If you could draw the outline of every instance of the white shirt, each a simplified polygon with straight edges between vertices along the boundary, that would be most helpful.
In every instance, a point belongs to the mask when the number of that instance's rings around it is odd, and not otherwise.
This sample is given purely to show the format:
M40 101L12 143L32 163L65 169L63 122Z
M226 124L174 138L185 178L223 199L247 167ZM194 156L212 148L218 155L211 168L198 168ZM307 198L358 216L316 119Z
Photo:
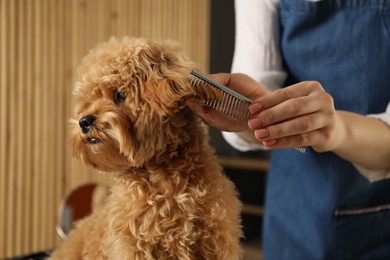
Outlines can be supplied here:
M279 29L278 0L235 0L236 24L235 50L233 60L232 69L232 73L245 73L253 78L269 91L274 91L282 86L286 78L286 73L283 69L282 63L282 59L279 47L280 34ZM238 150L243 151L256 150L265 148L259 143L249 143L239 137L237 134L229 132L223 132L223 135L228 143ZM365 169L359 166L355 165L360 172L371 181L379 180L390 176L390 170L376 171ZM390 126L390 100L387 109L383 113L369 116L378 118ZM310 1L319 1L317 0L307 0Z

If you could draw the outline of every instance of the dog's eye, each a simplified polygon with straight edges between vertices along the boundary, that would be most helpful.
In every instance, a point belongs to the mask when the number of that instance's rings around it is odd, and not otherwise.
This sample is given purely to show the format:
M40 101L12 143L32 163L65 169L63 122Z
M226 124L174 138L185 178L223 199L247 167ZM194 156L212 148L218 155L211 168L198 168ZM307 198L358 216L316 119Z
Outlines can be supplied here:
M116 103L118 103L125 100L126 98L126 96L118 90L115 94L114 97Z
M89 138L87 139L88 143L92 144L96 144L100 143L100 140L96 138Z

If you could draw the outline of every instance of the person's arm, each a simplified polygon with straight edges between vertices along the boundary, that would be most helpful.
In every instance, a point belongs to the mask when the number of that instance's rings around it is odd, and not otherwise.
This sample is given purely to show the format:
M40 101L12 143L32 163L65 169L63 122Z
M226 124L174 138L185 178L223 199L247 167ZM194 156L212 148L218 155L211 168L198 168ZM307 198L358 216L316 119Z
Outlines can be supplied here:
M341 157L355 164L368 169L379 170L383 169L390 170L390 127L384 122L378 119L344 111L336 111L342 123L339 132L343 133L344 137L341 141L332 151Z
M235 46L231 72L234 73L244 73L248 75L261 85L266 90L271 92L279 88L285 82L286 74L283 69L281 56L279 50L279 20L277 6L277 0L235 0L235 34ZM237 133L229 131L222 132L223 136L228 143L236 149L242 151L264 149L264 146L254 138L253 131L246 131Z
M259 98L251 105L252 119L248 122L249 126L254 132L256 138L269 148L285 148L305 146L311 146L315 151L320 152L332 151L341 157L364 168L390 170L390 126L379 119L344 111L335 110L332 97L326 92L318 82L302 82L279 90Z
M385 178L390 178L390 169L373 170L362 167L356 164L353 165L358 169L361 174L371 181L376 181L381 180ZM386 124L390 127L390 101L387 107L386 112L378 114L373 114L367 116L369 117L375 118L379 120L380 120Z
M285 77L281 63L277 41L279 33L278 28L277 5L275 0L236 0L236 43L232 71L245 73L252 77L241 74L227 74L213 75L215 80L256 101L252 108L254 118L248 122L250 129L236 124L227 118L220 115L215 111L203 108L201 104L194 104L190 105L207 123L221 130L234 132L223 132L224 137L232 146L241 151L259 149L263 144L270 148L288 148L302 146L312 146L317 152L332 151L345 159L354 163L362 174L371 180L376 180L386 177L390 177L389 163L389 132L388 125L377 119L335 110L332 97L324 91L319 83L313 82L303 82L280 90L272 91L283 84ZM378 171L368 170L364 168L382 169ZM367 129L371 136L366 138ZM258 23L264 20L269 21L262 24ZM353 134L353 138L344 138ZM258 104L262 106L259 110ZM262 84L263 88L258 83Z
M279 49L279 19L277 9L277 0L267 0L263 1L249 0L235 0L236 16L236 33L235 50L232 69L232 72L239 72L247 74L263 85L269 92L273 92L283 85L285 78L285 73L282 68L281 55ZM331 115L335 118L337 113L338 120L345 126L343 131L347 135L353 135L354 140L344 139L347 143L341 145L336 149L332 149L335 153L354 164L364 176L371 180L377 180L390 175L389 166L385 163L390 161L390 157L386 150L390 145L388 139L390 119L380 121L376 119L340 111L334 111ZM224 137L231 145L240 150L252 150L260 148L259 142L263 141L255 137L256 133L249 131L243 131L238 133L223 132ZM366 131L370 131L372 125L378 131L374 137L372 132L368 133L369 138L359 137L360 135L367 136ZM306 118L302 123L305 128L311 121ZM270 148L279 146L281 141L270 146ZM390 106L385 117L390 117ZM325 94L325 100L331 100L331 98ZM372 170L366 168L383 169L378 171ZM289 147L300 146L297 143ZM275 142L271 138L268 143ZM368 144L363 145L364 139ZM307 135L298 138L307 138ZM328 133L324 133L327 139ZM321 149L319 146L313 149ZM356 148L360 151L355 153ZM388 125L382 123L386 121ZM362 146L367 146L367 150ZM377 138L373 141L371 138ZM380 142L377 146L376 142ZM326 129L331 129L331 126Z
M270 92L280 88L283 84L286 78L286 73L283 68L282 60L279 43L280 39L280 29L278 9L278 0L235 0L235 43L234 54L232 64L231 73L243 73L251 77L263 87Z
M216 110L204 109L202 105L195 106L194 110L210 125L224 131L237 131L236 135L241 136L241 141L245 141L249 144L263 143L267 148L289 148L305 146L310 146L317 152L331 151L343 158L358 166L361 173L371 180L378 180L379 178L390 177L390 104L387 111L381 115L375 115L381 119L344 111L339 111L334 108L333 99L322 87L318 82L309 81L303 82L269 93L256 82L245 74L219 74L211 76L217 81L255 100L249 108L252 115L248 123L248 128L221 115ZM382 170L381 172L367 171L367 169Z

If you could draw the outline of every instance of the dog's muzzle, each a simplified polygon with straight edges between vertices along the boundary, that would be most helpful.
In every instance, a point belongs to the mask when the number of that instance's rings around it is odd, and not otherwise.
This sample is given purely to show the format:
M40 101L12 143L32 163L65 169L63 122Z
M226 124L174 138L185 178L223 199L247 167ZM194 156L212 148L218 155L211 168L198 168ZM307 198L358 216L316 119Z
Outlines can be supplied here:
M79 120L79 124L81 129L84 134L87 134L92 126L96 119L96 116L94 115L89 115L84 117L83 117Z

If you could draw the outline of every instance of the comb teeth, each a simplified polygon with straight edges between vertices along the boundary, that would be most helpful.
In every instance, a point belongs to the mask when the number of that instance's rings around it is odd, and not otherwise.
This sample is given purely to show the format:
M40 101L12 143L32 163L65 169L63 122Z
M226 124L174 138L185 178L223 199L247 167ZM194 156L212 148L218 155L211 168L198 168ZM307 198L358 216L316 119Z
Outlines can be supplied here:
M250 113L248 107L253 101L245 97L229 88L218 83L212 80L199 72L193 70L191 73L190 85L196 88L213 88L220 92L222 98L219 99L205 100L204 103L205 106L213 109L224 115L237 121L243 125L247 125L247 121L248 121L250 117ZM305 154L306 147L297 147L293 149Z
M306 149L306 147L295 147L294 149L302 153L305 153Z
M249 99L245 98L245 99L239 94L231 90L228 92L220 86L216 85L216 83L210 81L210 79L205 80L205 76L202 75L202 79L197 75L193 73L190 83L194 88L203 87L209 88L211 87L217 90L221 95L221 99L209 99L204 101L205 106L213 109L226 116L235 120L244 125L246 125L250 117L250 114L248 108L251 102Z

